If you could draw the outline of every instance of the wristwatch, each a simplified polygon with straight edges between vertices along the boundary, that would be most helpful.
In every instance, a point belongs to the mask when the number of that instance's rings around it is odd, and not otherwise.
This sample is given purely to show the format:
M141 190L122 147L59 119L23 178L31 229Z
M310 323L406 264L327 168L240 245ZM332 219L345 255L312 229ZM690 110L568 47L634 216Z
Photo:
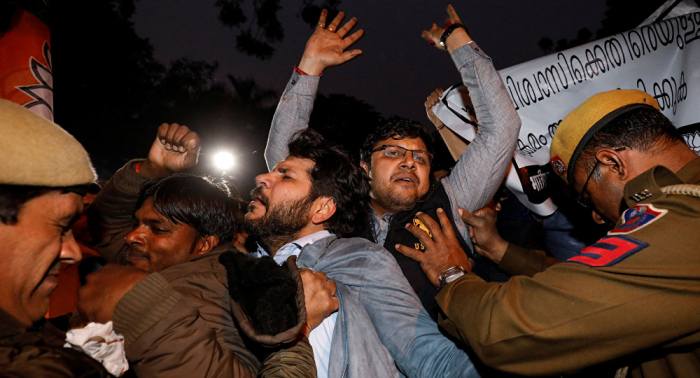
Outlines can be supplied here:
M439 290L449 283L454 281L460 277L466 274L466 271L460 266L453 266L443 271L438 277L440 285Z
M442 48L446 48L446 42L447 38L451 35L453 31L459 28L463 28L468 34L468 30L463 24L459 23L455 23L450 25L445 29L440 38L439 44Z

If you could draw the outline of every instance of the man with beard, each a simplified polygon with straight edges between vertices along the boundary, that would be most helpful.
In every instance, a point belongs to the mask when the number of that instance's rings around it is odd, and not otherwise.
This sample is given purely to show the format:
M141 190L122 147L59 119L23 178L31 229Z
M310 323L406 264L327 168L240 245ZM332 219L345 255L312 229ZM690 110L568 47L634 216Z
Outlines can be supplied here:
M289 156L268 173L256 177L257 186L251 193L252 200L245 218L246 229L260 242L256 256L270 255L280 264L291 256L298 256L298 266L326 273L336 284L339 310L323 320L320 326L311 332L309 339L313 349L319 377L337 377L346 374L351 377L398 377L400 372L411 377L474 377L478 375L467 355L441 334L436 323L432 321L403 275L395 260L384 248L363 238L351 237L366 218L369 207L369 184L364 170L352 162L347 153L329 143L313 130L307 129L296 134L288 145Z
M2 259L0 274L2 285L0 292L0 370L2 376L23 377L107 377L111 376L99 363L80 351L63 347L66 335L43 319L49 307L49 297L58 284L58 273L62 263L71 264L81 260L80 249L73 236L71 226L80 216L83 206L83 197L96 177L86 151L72 136L55 124L16 104L0 98L0 129L3 135L0 141L0 159L3 163L0 169L0 255Z
M698 252L700 212L700 157L686 145L674 125L662 114L655 98L641 90L617 90L596 94L566 116L553 135L550 153L553 170L579 194L578 202L590 210L598 223L618 221L607 235L568 260L551 266L543 251L530 251L510 245L483 227L486 222L494 229L493 212L478 216L465 213L465 220L473 225L475 245L515 275L506 284L488 283L468 273L441 288L437 299L446 316L441 323L451 334L469 344L487 365L512 373L528 375L560 375L584 369L619 369L617 376L644 377L700 377L700 261ZM434 244L423 230L410 229L429 246L425 254L417 254L409 248L402 248L403 252L419 261L436 286L438 273L452 266L468 264L451 236L452 230L442 214L440 220L443 229L427 217L422 218L432 232ZM598 371L584 371L581 376L602 376Z
M489 202L502 181L510 162L519 131L520 121L504 85L489 58L470 38L452 7L447 7L450 23L445 30L435 25L422 36L441 50L448 50L469 91L478 124L478 135L461 156L450 175L438 181L431 181L431 139L420 124L407 121L392 121L373 131L366 139L361 152L362 166L368 173L371 181L371 212L368 218L370 225L363 236L385 247L394 257L431 316L436 320L439 309L434 299L437 292L417 263L396 251L396 244L413 245L420 250L425 249L421 242L404 228L407 223L421 223L416 215L419 211L435 217L438 207L445 210L451 223L459 232L457 236L462 248L476 262L475 273L490 281L505 281L508 277L491 262L474 253L465 227L459 216L457 209L477 210ZM361 54L360 50L345 50L362 36L362 30L348 35L358 20L354 18L338 29L343 16L342 12L325 28L326 14L324 10L314 33L307 42L304 53L283 94L274 117L265 156L269 167L273 167L287 155L285 145L294 132L307 127L321 73L327 68L344 63Z
M228 252L234 251L232 240L236 228L234 215L236 203L224 183L209 178L177 173L197 164L200 140L187 126L162 124L146 160L134 160L116 173L94 201L89 213L89 221L97 241L97 251L109 262L126 262L133 266L108 265L88 276L86 285L81 289L77 308L84 320L102 322L113 321L115 331L125 336L126 355L137 375L151 377L179 375L197 377L252 377L262 370L268 377L271 370L310 376L307 372L313 370L312 351L302 331L303 327L314 328L316 324L308 322L304 313L302 279L310 286L321 280L307 271L298 274L296 267L289 270L295 283L284 288L300 301L291 327L272 334L259 333L247 315L243 301L230 295L230 273L219 261ZM307 306L311 320L317 310L324 316L336 308L331 299L333 288L323 277L318 296L327 293L328 302L319 301L316 307ZM274 353L263 363L263 354L253 353L250 346L275 347L279 344L292 346Z

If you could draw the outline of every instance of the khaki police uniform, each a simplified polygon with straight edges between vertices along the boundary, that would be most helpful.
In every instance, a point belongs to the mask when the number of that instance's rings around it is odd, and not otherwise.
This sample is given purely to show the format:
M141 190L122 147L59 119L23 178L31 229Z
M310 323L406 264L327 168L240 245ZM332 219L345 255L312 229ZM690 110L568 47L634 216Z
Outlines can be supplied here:
M665 194L661 188L683 183L700 184L700 158L696 158L675 174L663 167L658 166L636 177L625 186L625 200L629 207L613 230L596 243L583 250L581 255L550 267L539 258L521 258L511 255L510 261L530 261L530 266L523 266L523 272L544 271L528 276L515 276L505 284L487 283L473 274L468 274L443 288L436 298L446 317L439 323L452 335L468 343L486 364L501 370L525 375L549 375L570 372L608 361L620 366L628 366L630 377L700 377L700 197L686 194ZM682 191L700 187L692 185ZM506 255L517 252L510 248Z

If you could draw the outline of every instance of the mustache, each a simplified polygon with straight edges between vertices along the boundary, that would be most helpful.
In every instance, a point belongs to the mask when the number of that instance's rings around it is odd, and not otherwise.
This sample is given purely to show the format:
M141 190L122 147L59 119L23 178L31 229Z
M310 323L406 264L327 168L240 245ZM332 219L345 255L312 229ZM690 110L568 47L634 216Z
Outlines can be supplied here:
M146 258L150 256L148 252L133 245L130 245L127 249L126 253L127 255L127 259L131 254L131 256L146 257Z
M252 190L251 189L250 195L252 200L256 199L262 203L267 207L269 204L269 198L264 194L263 193L263 189L261 186L257 186L257 187Z
M413 172L410 170L403 169L398 172L392 175L390 178L393 182L396 178L402 175L410 175L412 178L414 182L419 183L420 181L419 177Z

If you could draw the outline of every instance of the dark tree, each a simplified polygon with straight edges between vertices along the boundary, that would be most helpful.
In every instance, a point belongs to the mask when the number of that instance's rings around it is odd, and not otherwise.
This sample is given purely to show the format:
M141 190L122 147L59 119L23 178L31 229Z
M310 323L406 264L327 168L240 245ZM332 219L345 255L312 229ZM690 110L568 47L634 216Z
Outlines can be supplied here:
M262 154L274 109L272 105L263 104L274 96L274 92L258 88L253 80L232 80L233 91L224 83L217 83L214 79L218 64L181 58L166 66L153 59L153 49L148 40L137 36L130 18L133 14L133 1L125 0L98 1L88 0L73 0L69 2L52 2L51 18L58 21L52 27L55 120L80 140L89 152L100 176L106 179L130 158L145 157L159 124L176 122L187 125L200 134L203 144L200 171L214 173L207 161L209 149L224 148L235 149L244 162L236 178L247 185L253 182L251 177L265 170Z
M618 33L635 28L661 6L667 1L663 0L649 0L645 1L623 0L607 0L605 4L609 7L605 13L605 18L601 21L602 27L596 33L598 39L606 37Z
M328 140L344 146L359 162L359 153L360 147L365 137L370 131L379 126L385 119L372 106L351 96L340 94L331 94L329 95L318 95L310 119L310 127L318 131Z
M85 146L93 157L94 162L103 173L119 166L125 159L118 156L132 157L147 144L145 135L153 134L152 129L144 130L138 121L147 109L152 106L156 85L166 72L165 67L153 58L153 49L147 40L137 36L129 19L133 13L133 2L117 1L72 0L72 1L50 3L51 35L54 82L54 112L56 122L74 134ZM119 152L102 154L105 150L119 148Z
M279 0L251 0L253 9L251 16L247 17L244 7L246 0L217 0L215 6L219 8L219 20L226 26L239 29L239 33L236 39L236 47L238 51L262 59L269 59L275 52L273 43L284 41L284 30L278 18L278 13L281 8ZM323 8L329 9L329 21L338 13L337 9L340 4L340 0L325 0L317 5L315 0L301 0L300 17L314 28Z
M244 108L251 109L267 109L274 105L274 104L269 103L277 98L277 94L275 90L264 89L259 87L253 78L247 78L243 79L237 78L230 74L226 75L234 88L234 98L238 105Z
M266 171L263 153L278 96L274 91L259 87L254 79L228 75L229 83L219 83L214 79L218 63L180 58L165 65L155 60L151 43L136 34L131 19L134 11L133 0L73 0L68 2L51 2L51 18L58 21L52 27L55 120L78 138L85 146L102 178L107 178L129 159L146 156L159 124L175 122L189 126L199 134L203 144L197 173L219 174L210 165L210 156L221 148L235 153L239 164L229 177L243 194L254 187L254 176ZM384 119L371 105L350 96L332 94L318 96L310 124L329 139L342 144L356 155L364 136ZM277 2L258 4L265 17L256 16L254 22L263 30L272 30L259 34L271 40L282 39L283 33L275 34ZM236 2L220 3L223 9L228 3L223 19L241 22L246 20L244 13L237 13ZM305 17L317 18L322 7L337 5L339 1L330 0L315 9L312 2L304 0Z
M605 17L601 22L602 26L595 34L595 39L600 39L635 28L653 13L657 9L667 1L663 0L650 0L646 1L628 0L607 0L606 4L608 8L605 13ZM594 40L594 34L586 28L579 30L574 38L570 39L561 39L557 41L556 46L550 37L544 37L537 43L541 50L546 54L557 52L578 46Z

